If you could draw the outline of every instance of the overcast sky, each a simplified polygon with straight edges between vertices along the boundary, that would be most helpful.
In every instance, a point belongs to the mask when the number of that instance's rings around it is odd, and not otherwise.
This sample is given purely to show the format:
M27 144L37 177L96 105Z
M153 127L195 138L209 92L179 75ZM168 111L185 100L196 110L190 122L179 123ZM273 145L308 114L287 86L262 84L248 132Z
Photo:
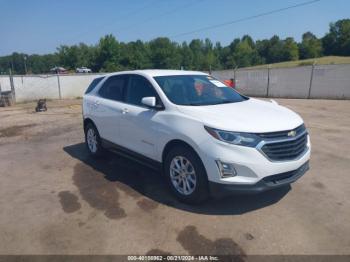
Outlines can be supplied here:
M54 52L59 45L64 44L69 45L81 42L92 44L96 44L101 36L111 33L120 41L149 40L159 36L166 36L178 42L195 38L210 38L213 42L220 41L224 46L236 38L248 33L255 39L269 38L276 34L283 38L290 36L299 41L304 32L311 31L321 38L328 30L330 23L339 19L350 18L350 0L324 0L308 5L228 25L213 29L180 36L176 35L200 28L235 20L302 3L309 0L140 0L0 0L0 55L10 54L14 52L36 53L41 54Z

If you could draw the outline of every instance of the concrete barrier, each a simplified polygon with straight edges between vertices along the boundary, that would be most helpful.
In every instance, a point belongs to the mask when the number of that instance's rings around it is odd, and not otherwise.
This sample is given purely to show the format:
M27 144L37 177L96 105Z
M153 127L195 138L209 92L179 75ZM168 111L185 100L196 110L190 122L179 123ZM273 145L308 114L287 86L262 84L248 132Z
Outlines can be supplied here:
M10 91L11 89L10 79L9 76L5 76L1 75L0 78L0 82L1 90L4 91Z
M310 94L310 98L320 98L343 99L350 99L350 64L346 65L325 65L315 66L313 76L311 90Z
M221 70L219 71L214 71L210 74L214 77L220 80L225 80L234 79L235 77L235 70Z
M311 75L312 66L307 66L303 67L285 68L274 69L270 69L269 90L269 97L297 98L308 98L309 89L310 85Z
M92 81L94 79L97 77L102 76L102 74L80 74L78 75L61 75L60 77L60 81L62 98L71 98L82 97L86 89Z
M53 99L59 99L59 91L58 87L57 76L53 75L42 75L40 76L15 76L13 77L15 89L16 97L16 102L21 102L35 100L42 98Z
M290 68L254 69L245 69L213 71L211 74L221 80L227 79L228 76L235 76L236 86L237 90L242 93L251 96L275 97L290 98L311 98L334 99L350 99L350 64L341 64L337 65L324 65L306 66Z
M238 91L249 96L263 97L266 96L267 92L268 78L268 71L267 69L264 69L260 70L240 70L236 71L236 87Z
M22 102L35 100L43 98L50 99L71 98L82 97L86 89L93 79L104 74L75 74L73 75L39 75L13 76L13 78L16 96L16 102ZM6 91L11 90L10 80L9 76L0 76L0 82L2 91Z
M266 97L305 98L344 99L350 99L350 63L343 65L326 65L306 66L290 68L262 69L249 69L227 70L213 71L212 75L221 80L226 80L234 78L236 82L236 89L240 92L249 96ZM44 98L52 99L81 97L88 86L93 79L104 74L73 74L71 75L37 75L13 76L16 98L16 102L20 102L34 100ZM7 91L11 90L10 77L2 75L0 77L0 83L2 91Z

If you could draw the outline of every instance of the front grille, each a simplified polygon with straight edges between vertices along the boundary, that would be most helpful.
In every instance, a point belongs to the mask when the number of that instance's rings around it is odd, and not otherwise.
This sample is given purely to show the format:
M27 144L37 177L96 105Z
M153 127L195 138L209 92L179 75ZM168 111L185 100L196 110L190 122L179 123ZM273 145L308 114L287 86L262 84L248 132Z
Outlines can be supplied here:
M295 138L286 139L279 141L273 142L273 139L266 140L266 143L261 147L261 151L271 160L277 161L292 160L298 158L306 150L307 146L307 133L306 131L302 134L297 135Z
M305 125L303 124L298 127L294 129L285 131L281 131L266 133L262 133L258 134L261 138L266 139L280 139L289 138L288 134L289 132L294 130L296 133L296 137L305 131L306 131Z

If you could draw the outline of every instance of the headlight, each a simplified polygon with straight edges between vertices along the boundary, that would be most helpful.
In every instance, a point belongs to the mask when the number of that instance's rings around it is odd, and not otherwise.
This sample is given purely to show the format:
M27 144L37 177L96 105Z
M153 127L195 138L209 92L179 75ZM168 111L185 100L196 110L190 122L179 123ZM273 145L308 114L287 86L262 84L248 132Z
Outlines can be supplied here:
M231 144L244 146L251 147L256 147L257 144L261 141L260 137L254 134L247 133L233 132L220 130L204 126L204 127L208 133L212 136L217 139Z

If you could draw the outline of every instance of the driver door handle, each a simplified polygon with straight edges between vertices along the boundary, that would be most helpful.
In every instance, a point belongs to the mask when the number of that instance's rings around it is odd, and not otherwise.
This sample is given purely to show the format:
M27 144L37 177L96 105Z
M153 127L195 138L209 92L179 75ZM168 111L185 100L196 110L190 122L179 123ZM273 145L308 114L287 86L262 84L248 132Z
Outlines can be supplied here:
M129 109L128 108L124 108L122 111L122 114L126 114L129 113Z

